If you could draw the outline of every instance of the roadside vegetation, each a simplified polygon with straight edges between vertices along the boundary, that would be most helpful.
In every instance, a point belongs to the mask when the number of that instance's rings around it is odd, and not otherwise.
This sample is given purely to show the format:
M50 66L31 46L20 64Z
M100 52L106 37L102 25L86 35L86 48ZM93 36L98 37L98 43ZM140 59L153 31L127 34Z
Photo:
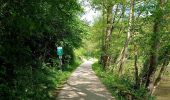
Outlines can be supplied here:
M82 15L83 10L77 0L28 0L1 0L0 3L0 100L48 100L53 96L52 91L61 86L66 80L72 71L78 66L77 62L79 62L75 56L74 50L80 47L82 43L82 39L86 32L86 24L82 21L80 19L79 15ZM63 47L62 64L63 62L62 71L60 69L59 62L60 64L59 58L56 52L57 47Z
M96 74L100 79L102 82L112 94L116 99L117 100L131 100L133 95L133 99L136 100L155 100L156 97L154 96L150 96L147 92L147 90L143 87L141 87L141 88L137 90L134 86L134 80L132 76L133 76L132 73L128 73L123 75L120 77L119 77L118 73L115 73L111 71L108 71L106 72L99 63L94 63L92 67Z
M46 100L53 99L54 96L69 76L72 71L78 66L83 59L92 57L93 58L97 58L99 61L93 65L93 69L103 82L118 100L151 100L155 98L153 95L160 82L164 78L165 73L170 61L170 0L0 0L0 100ZM88 22L82 20L81 18L84 13L84 9L83 6L88 7L98 12L98 17L94 18L94 22L89 25ZM60 63L59 57L56 52L57 47L63 47L63 55ZM62 68L60 65L62 61Z
M100 12L99 16L95 20L90 30L91 34L91 43L95 43L92 51L96 52L95 54L99 61L98 64L94 64L94 69L101 79L111 90L118 99L129 100L148 100L153 99L155 90L159 85L162 79L167 77L165 73L168 66L169 68L170 54L170 17L170 1L164 0L127 0L116 0L118 1L110 0L90 0L91 5L96 11Z

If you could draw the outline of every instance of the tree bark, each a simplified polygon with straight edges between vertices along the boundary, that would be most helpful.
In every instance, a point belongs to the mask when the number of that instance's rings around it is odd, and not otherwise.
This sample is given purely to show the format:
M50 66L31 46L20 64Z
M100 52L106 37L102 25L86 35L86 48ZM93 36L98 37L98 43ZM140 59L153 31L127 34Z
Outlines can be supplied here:
M144 63L143 66L143 68L139 76L140 78L140 85L144 85L146 82L147 75L149 66L149 59L147 58Z
M104 39L104 43L103 50L104 54L102 58L103 59L103 63L104 69L108 69L107 68L109 65L110 60L109 49L111 39L113 27L113 16L112 12L113 6L108 6L106 10L107 20L107 25L105 34Z
M103 69L104 67L104 62L103 64L104 59L103 61L104 53L104 44L105 46L104 42L105 36L104 38L105 34L105 12L104 5L104 1L102 1L102 25L103 23L102 27L103 27L102 31L101 44L101 50L100 63L101 64L103 65Z
M135 87L138 88L139 88L140 84L139 81L138 68L138 64L137 66L138 57L137 46L138 45L134 44L134 57L135 61L134 62L135 76Z
M167 65L169 64L167 60L165 59L163 62L162 66L156 79L154 83L154 87L152 91L151 90L151 94L153 94L156 88L159 84L162 78L164 73L166 70Z
M160 11L156 13L156 16L154 22L153 31L151 39L152 40L150 54L150 59L148 72L146 82L145 87L148 88L150 94L152 94L152 92L154 88L154 75L156 71L157 67L158 53L159 47L160 35L159 37L160 33L159 35L161 24L162 23L160 23L162 19L163 15L158 14L161 13L162 9L161 10L162 0L161 0L158 2L157 9L158 10Z
M156 69L157 65L158 53L159 37L158 35L159 35L158 31L159 33L158 27L159 29L159 23L155 18L154 30L152 36L153 43L151 45L150 59L148 72L146 80L146 85L145 86L150 90L148 91L152 91L152 90L154 86L153 87L154 80L154 76Z
M128 54L128 47L131 37L131 35L133 32L134 16L134 6L135 0L131 0L130 14L129 21L129 25L127 34L125 43L123 48L121 52L119 58L118 56L117 65L118 68L120 69L118 71L120 75L121 74L123 73L123 66Z

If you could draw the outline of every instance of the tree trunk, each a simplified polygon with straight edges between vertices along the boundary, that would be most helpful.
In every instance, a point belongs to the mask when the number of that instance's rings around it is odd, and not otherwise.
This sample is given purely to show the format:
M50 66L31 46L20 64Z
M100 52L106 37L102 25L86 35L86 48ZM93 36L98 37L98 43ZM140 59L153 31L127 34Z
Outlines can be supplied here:
M143 65L142 71L141 72L139 76L140 78L140 85L144 85L146 82L147 75L149 66L149 59L146 59Z
M103 62L104 69L108 69L107 68L109 65L110 60L109 49L111 39L113 26L113 17L112 10L113 6L108 6L106 14L107 16L107 25L105 34L104 39L104 43L103 50L104 54L102 58Z
M157 10L158 10L161 12L157 12L156 15L154 22L153 31L151 39L152 40L150 54L150 59L148 72L145 86L149 91L151 95L154 88L154 76L157 66L158 53L159 45L160 35L159 37L160 33L159 35L161 24L162 23L160 23L162 19L163 15L158 14L161 13L162 8L161 10L162 0L160 0L158 3Z
M134 57L135 61L134 62L135 76L135 87L138 88L139 88L140 85L139 80L138 71L138 67L137 63L138 59L137 46L138 45L134 44Z
M117 63L117 67L119 68L119 72L118 70L119 74L122 74L123 70L123 66L128 54L128 47L131 37L131 35L133 32L134 16L134 4L135 0L131 0L131 6L130 10L129 25L128 30L125 43L122 51L121 52L119 57L118 58Z
M154 25L154 29L152 37L153 42L152 40L153 44L152 42L151 46L150 59L148 72L146 80L146 85L145 86L150 90L148 91L152 91L153 87L154 79L154 74L156 70L157 65L158 53L159 38L158 33L159 29L158 31L159 26L159 22L155 19L156 21Z
M151 90L151 94L153 94L156 88L159 84L166 69L167 64L168 66L168 61L165 59L163 63L159 73L154 83L154 87L152 91Z
M156 88L159 84L162 78L167 66L168 66L169 62L169 57L168 57L170 53L170 52L167 48L164 53L162 53L164 54L159 57L161 58L163 56L164 57L162 65L158 75L154 83L154 88L151 92L151 94L153 94Z
M105 37L104 39L105 33L105 17L104 4L104 0L102 3L102 25L103 23L102 28L103 28L101 34L102 32L101 41L101 53L100 60L100 64L104 65L103 60L104 62L103 58L104 54L104 41ZM103 67L104 67L104 66L103 65Z

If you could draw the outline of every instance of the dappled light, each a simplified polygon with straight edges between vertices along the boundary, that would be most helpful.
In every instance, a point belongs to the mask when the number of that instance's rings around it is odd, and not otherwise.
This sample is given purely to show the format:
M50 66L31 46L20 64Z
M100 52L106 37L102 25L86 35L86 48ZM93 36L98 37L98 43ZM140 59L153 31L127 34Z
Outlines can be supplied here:
M0 100L169 100L170 98L170 15L170 0L0 0Z
M101 83L99 79L92 70L91 66L92 64L91 60L86 62L79 66L71 76L59 94L57 100L89 100L93 99L94 100L114 100L114 99L111 95L106 89L104 85Z

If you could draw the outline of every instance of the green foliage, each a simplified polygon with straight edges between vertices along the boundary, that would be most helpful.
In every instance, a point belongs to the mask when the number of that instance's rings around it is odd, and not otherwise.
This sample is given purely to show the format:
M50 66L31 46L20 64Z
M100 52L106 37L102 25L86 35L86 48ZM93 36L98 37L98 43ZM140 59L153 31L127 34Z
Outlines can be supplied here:
M147 94L147 90L142 86L138 89L137 90L134 86L134 85L133 81L134 83L133 77L129 76L129 74L126 74L119 77L117 73L109 72L104 71L101 66L100 64L96 63L94 63L92 67L95 72L97 75L110 91L111 92L113 96L115 96L117 100L130 100L128 99L132 98L136 100L154 100L154 97L152 97Z
M110 42L109 49L109 53L110 59L109 63L110 65L107 69L105 73L100 73L100 77L107 79L103 82L109 82L105 84L111 84L118 83L117 86L124 90L121 91L126 91L131 94L135 97L142 97L142 96L147 98L148 96L147 92L151 90L147 89L153 87L146 86L146 77L148 83L150 80L150 84L154 84L154 77L158 75L154 73L159 73L160 69L165 61L166 62L165 67L169 64L170 59L169 58L169 47L170 39L169 41L170 36L169 31L170 33L169 15L170 7L170 1L164 0L166 1L152 0L143 0L141 1L135 1L134 16L134 24L130 40L129 41L127 53L125 55L125 59L121 60L126 62L123 65L123 75L117 80L121 80L115 82L118 69L117 64L118 66L118 61L124 46L126 43L126 39L129 25L128 24L130 5L129 6L130 1L124 1L126 2L120 1L121 2L116 1L112 1L110 4L116 5L119 4L118 9L118 14L115 13L116 6L114 6L112 14L113 14L113 30ZM98 7L95 9L103 12L95 21L92 27L91 37L97 44L94 51L98 48L97 54L99 60L102 53L102 48L101 46L105 43L102 43L102 39L104 39L107 25L106 24L107 12L105 12L107 5L107 1L99 2L101 0L91 0L94 7ZM138 76L141 85L145 85L137 89L136 90L132 88L135 83L136 76ZM135 74L136 70L134 64L136 60L138 71L138 75ZM125 7L125 11L121 16L123 5ZM98 44L97 41L101 41ZM111 69L114 72L110 72ZM131 81L125 81L129 79ZM131 88L125 88L126 86ZM136 54L136 59L134 58ZM109 78L112 77L113 79ZM120 16L120 21L119 19Z
M76 0L54 0L18 0L1 0L0 3L0 64L1 62L0 69L0 98L10 100L8 99L20 100L35 99L42 100L48 99L49 95L49 91L53 89L57 83L54 82L60 82L68 76L67 73L62 73L58 71L59 60L57 62L56 47L59 46L63 46L64 50L64 53L62 61L64 70L70 71L71 66L68 64L74 64L74 54L73 50L81 45L82 41L82 36L84 36L84 23L79 19L78 15L82 13L82 9Z
M24 69L23 68L19 70L15 70L17 74L16 79L15 77L14 83L15 87L9 87L9 85L5 84L1 84L0 87L1 92L1 96L0 98L3 100L13 99L22 100L32 99L41 100L39 99L47 100L55 98L54 90L64 84L71 73L80 63L80 61L77 62L69 66L66 71L59 71L56 65L52 66L50 66L44 63L37 68L35 69L34 67L32 70L31 66Z

